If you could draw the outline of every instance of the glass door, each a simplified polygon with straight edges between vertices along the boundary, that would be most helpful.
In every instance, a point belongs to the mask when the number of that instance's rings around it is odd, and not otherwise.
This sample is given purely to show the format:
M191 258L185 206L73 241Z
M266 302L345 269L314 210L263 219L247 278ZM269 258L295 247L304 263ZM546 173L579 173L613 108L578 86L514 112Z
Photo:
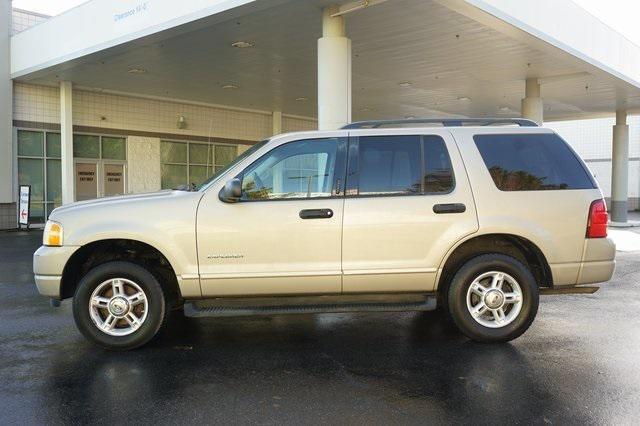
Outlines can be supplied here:
M104 164L103 171L103 180L104 196L110 196L121 195L125 193L124 172L124 164Z
M97 163L81 162L75 162L75 183L76 201L82 201L97 198L98 189L97 172Z

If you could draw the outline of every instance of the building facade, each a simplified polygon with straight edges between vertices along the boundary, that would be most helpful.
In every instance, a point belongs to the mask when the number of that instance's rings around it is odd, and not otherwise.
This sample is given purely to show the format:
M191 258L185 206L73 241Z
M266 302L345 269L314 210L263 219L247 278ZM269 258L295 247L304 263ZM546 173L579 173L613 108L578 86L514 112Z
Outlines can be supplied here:
M280 132L335 128L353 120L430 116L527 117L557 130L587 162L621 221L626 221L626 209L637 209L640 189L640 121L637 117L640 105L640 49L568 0L513 2L509 0L377 0L368 2L337 0L333 5L321 0L185 0L177 10L170 1L93 0L54 18L11 8L11 0L0 0L0 171L0 230L17 227L17 193L20 185L31 185L31 223L42 225L53 208L65 203L119 194L137 193L199 184L253 144Z
M80 201L104 196L155 191L186 185L197 185L255 143L276 133L317 129L317 121L313 118L293 116L265 111L235 108L156 97L145 97L77 88L73 92L73 151L75 200ZM60 145L60 88L13 82L13 104L14 186L31 185L31 223L38 225L44 223L50 212L62 203ZM13 9L14 34L43 21L47 17L21 10ZM1 203L0 208L0 229L16 228L18 214L16 203Z

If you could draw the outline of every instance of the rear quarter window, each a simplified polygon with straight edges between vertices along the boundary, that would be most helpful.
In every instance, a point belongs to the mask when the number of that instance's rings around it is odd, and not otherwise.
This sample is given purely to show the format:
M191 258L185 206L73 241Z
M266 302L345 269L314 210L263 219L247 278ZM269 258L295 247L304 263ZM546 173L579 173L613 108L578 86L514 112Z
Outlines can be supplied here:
M554 134L490 134L473 136L475 143L496 186L503 191L529 191L552 190L592 189L596 186L588 171L570 147L558 136Z

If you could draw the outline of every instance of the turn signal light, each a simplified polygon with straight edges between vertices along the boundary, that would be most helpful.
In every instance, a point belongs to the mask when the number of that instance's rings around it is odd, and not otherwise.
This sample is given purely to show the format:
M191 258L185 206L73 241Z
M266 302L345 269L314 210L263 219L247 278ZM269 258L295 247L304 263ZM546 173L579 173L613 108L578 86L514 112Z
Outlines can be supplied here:
M606 205L604 199L592 201L590 208L586 234L587 238L603 238L607 237L607 230L608 214L606 209Z
M62 246L63 242L63 229L62 225L56 222L52 221L47 221L44 231L43 236L43 245L48 246Z

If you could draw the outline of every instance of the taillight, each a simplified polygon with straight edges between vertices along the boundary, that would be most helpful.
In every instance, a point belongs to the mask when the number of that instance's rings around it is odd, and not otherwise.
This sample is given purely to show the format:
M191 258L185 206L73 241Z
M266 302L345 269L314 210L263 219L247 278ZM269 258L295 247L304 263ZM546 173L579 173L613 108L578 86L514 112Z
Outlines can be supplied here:
M586 236L588 238L603 238L607 236L607 229L608 215L605 202L603 199L592 201L590 208Z

